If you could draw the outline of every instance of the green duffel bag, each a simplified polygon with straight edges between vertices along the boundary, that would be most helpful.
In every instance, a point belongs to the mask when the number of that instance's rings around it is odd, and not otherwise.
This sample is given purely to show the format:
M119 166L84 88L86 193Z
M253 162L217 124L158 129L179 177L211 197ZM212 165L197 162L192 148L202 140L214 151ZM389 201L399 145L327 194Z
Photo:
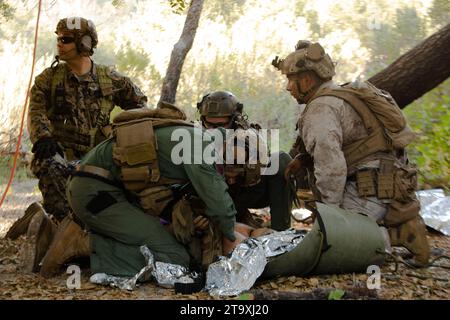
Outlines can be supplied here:
M357 272L366 272L368 266L373 265L381 266L385 259L385 242L381 230L375 221L365 215L348 211L335 206L317 203L316 221L312 228L298 246L291 251L281 255L268 262L261 278L270 278L280 276L303 276L313 274L335 274Z

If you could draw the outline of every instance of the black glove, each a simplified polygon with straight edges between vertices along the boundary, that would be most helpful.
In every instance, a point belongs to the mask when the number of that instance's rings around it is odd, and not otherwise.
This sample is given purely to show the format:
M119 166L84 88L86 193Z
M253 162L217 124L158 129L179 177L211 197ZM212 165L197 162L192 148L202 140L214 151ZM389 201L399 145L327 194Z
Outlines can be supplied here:
M44 137L40 139L33 145L32 151L34 154L35 159L41 160L49 158L53 156L57 153L59 153L62 157L63 155L63 151L62 149L53 137Z

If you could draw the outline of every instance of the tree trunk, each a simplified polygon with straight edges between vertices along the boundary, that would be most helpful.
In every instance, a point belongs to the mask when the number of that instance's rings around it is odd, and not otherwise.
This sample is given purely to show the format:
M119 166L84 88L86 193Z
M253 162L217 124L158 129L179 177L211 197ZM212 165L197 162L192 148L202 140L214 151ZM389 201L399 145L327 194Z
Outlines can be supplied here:
M390 92L400 107L403 108L427 92L431 90L447 79L450 75L450 23L448 25L426 39L415 47L404 54L386 68L369 79L369 81L379 88Z
M186 56L192 46L199 23L204 0L192 0L187 14L184 27L180 39L175 45L172 51L171 56L165 77L163 82L161 96L159 101L165 101L171 103L175 103L176 92L182 69Z

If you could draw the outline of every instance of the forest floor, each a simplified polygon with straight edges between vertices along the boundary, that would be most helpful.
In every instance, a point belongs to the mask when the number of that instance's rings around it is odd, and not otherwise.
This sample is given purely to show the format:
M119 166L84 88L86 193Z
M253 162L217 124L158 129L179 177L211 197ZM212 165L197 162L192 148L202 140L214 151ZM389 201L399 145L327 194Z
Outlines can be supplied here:
M24 211L29 204L41 198L36 186L37 181L32 179L13 184L11 193L7 197L0 214L0 300L23 299L91 300L121 299L144 300L150 299L155 300L186 299L198 300L219 299L203 292L188 295L176 294L173 289L163 288L151 282L139 285L134 291L129 291L96 285L89 282L89 269L83 268L81 275L81 289L68 289L67 282L70 275L65 273L50 279L43 278L37 274L32 274L24 272L21 266L20 251L26 240L25 235L14 241L3 238L7 231L14 221L23 215ZM320 299L329 297L330 292L336 297L345 292L342 298L391 300L396 299L420 300L427 299L446 300L450 299L450 280L449 260L441 259L435 262L448 268L432 267L421 269L411 269L400 262L396 271L394 262L386 263L381 269L381 280L379 289L367 290L370 274L352 274L299 277L285 277L257 282L250 291L254 295L242 295L238 297L228 297L225 299ZM432 259L440 255L450 256L450 238L430 230L428 238L432 249ZM304 228L302 224L294 223L294 228Z

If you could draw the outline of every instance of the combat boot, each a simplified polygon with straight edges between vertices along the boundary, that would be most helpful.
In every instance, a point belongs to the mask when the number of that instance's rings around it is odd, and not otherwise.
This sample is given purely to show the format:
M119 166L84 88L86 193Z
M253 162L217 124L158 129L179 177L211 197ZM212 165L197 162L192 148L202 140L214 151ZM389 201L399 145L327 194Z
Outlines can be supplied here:
M425 224L421 216L417 216L417 217L406 222L396 227L389 228L389 234L392 246L402 246L409 250L414 256L411 263L418 267L426 267L428 264L430 252L428 241L426 235L427 232Z
M69 215L62 220L59 226L54 238L47 252L42 261L40 272L41 276L48 278L56 274L64 264L71 259L81 257L85 257L90 255L89 234L82 229Z
M23 270L26 272L37 272L39 269L39 264L46 253L56 232L57 227L55 223L50 219L41 206L37 203L36 210L33 214L32 219L28 222L27 237L26 241L23 245L20 252L20 258L22 262Z
M4 238L8 238L12 240L16 240L18 237L27 233L28 227L32 218L33 218L35 214L43 210L42 206L38 202L34 202L25 210L25 214L20 218L16 221L14 223L10 228Z

